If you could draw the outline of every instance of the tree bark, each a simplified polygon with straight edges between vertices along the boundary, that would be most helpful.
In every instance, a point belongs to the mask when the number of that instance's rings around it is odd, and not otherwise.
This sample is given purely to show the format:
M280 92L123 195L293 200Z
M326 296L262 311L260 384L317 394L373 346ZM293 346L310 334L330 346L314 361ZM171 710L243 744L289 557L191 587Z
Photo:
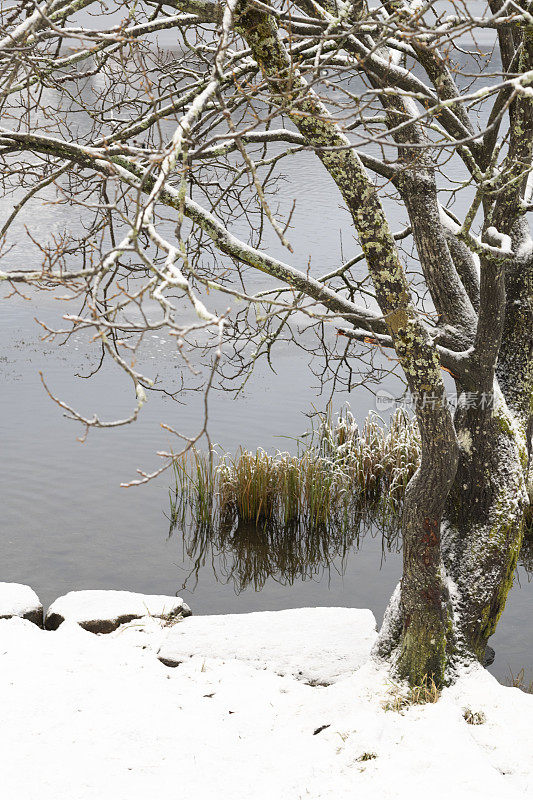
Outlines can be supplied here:
M422 457L420 467L408 486L402 518L403 562L400 603L398 610L401 622L398 626L399 646L396 656L396 666L399 676L418 686L428 676L439 686L444 682L448 662L454 646L453 623L453 609L441 559L441 521L448 494L454 479L458 460L455 436L447 427L439 412L432 409L432 413L427 414L422 436Z
M443 544L445 565L457 588L458 656L472 655L483 663L488 639L493 634L511 588L522 539L524 514L527 501L525 481L527 454L525 438L496 383L494 399L487 408L480 408L479 403L469 408L465 398L456 411L455 424L461 446L461 453L457 476L450 494L446 515L448 521Z

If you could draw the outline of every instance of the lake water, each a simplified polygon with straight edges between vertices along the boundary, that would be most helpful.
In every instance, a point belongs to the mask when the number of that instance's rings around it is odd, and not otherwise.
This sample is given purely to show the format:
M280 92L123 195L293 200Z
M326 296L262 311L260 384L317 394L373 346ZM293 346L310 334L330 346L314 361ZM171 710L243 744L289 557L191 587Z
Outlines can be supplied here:
M0 382L1 519L1 580L30 583L45 604L71 589L112 588L164 594L181 593L196 614L216 614L306 606L346 606L371 608L379 621L400 574L401 556L394 552L383 557L381 538L367 535L346 562L344 573L337 562L315 579L284 586L270 579L259 593L249 589L237 595L232 584L218 581L209 562L200 570L197 583L181 588L191 568L178 536L168 537L169 481L166 477L137 489L120 489L118 484L135 476L135 468L152 469L158 466L157 451L171 446L159 424L164 421L185 432L193 430L201 412L201 395L189 394L180 405L151 396L137 424L122 429L91 432L85 445L76 441L81 430L65 418L44 392L37 373L42 370L51 389L81 411L106 417L125 416L133 406L130 385L109 366L87 381L73 376L90 372L97 362L99 353L86 341L75 337L59 348L40 340L41 330L34 320L35 315L53 324L63 310L44 292L36 301L17 298L1 301ZM324 406L327 398L318 396L317 381L302 352L282 343L275 352L276 374L261 365L238 397L219 391L211 396L209 429L213 440L229 451L239 446L290 449L290 439L310 427L305 413ZM290 238L296 252L289 260L297 266L307 265L310 256L317 275L339 264L341 232L345 259L358 251L335 188L312 155L303 153L292 173L286 199L296 197L297 204ZM491 671L501 678L533 665L533 582L520 566L504 615L492 642L497 656ZM38 215L21 215L13 238L18 247L10 254L9 263L27 266L36 260L36 252L26 237L24 224L31 223L33 232L44 237L65 225L64 208L43 205ZM149 374L178 375L173 343L163 336L152 336L142 352ZM358 421L373 407L373 396L363 388L335 398L338 408L347 398ZM0 207L2 222L10 205L5 202ZM405 220L395 217L395 227L401 228Z

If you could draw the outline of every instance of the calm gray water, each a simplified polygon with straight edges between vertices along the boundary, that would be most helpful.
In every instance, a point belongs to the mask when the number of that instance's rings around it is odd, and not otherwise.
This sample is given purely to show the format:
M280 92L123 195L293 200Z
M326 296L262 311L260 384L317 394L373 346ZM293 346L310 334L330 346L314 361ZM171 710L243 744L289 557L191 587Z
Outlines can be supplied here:
M98 352L80 337L59 348L41 341L35 315L53 324L62 311L48 294L34 300L10 299L0 303L0 450L2 461L1 497L0 580L32 584L45 604L71 589L116 588L169 595L179 591L196 613L227 613L315 605L370 607L379 621L400 573L400 555L391 552L383 559L380 538L365 537L358 551L349 556L344 574L336 563L321 577L284 587L271 579L259 593L249 589L237 595L232 585L217 581L210 563L201 569L197 584L181 590L192 563L185 557L179 536L168 538L168 480L164 477L146 486L128 490L119 488L120 482L134 477L135 468L153 469L159 465L155 452L172 444L160 427L162 420L185 432L192 430L201 412L199 395L189 394L180 405L152 396L136 425L111 431L92 431L85 445L76 441L81 431L46 396L37 375L41 369L54 392L84 412L104 417L125 416L132 407L131 387L109 366L88 382L74 375L89 371L97 362ZM210 435L228 451L242 446L289 449L288 438L303 433L308 427L307 412L326 403L317 391L317 382L301 352L281 344L275 354L276 375L261 365L238 398L220 391L210 398ZM310 254L317 275L339 263L341 230L345 257L351 257L356 247L333 185L310 154L302 154L286 195L298 200L290 239L295 249L292 264L307 265ZM533 664L533 584L521 567L493 643L497 655L492 671L501 678ZM10 255L11 264L31 265L37 255L25 235L24 223L32 222L32 231L44 237L66 224L63 207L44 205L38 219L21 216L15 235L16 248ZM171 341L154 336L143 350L143 363L150 372L171 376L178 366ZM337 407L348 398L356 418L363 419L373 404L372 395L362 388L337 398ZM0 216L3 221L9 203L0 205ZM404 220L394 220L399 229Z

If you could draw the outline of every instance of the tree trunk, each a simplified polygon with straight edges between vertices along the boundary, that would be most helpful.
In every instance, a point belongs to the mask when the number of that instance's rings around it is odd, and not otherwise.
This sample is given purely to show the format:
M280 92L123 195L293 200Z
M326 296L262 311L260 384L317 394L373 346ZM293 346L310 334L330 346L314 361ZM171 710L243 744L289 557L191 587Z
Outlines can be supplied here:
M457 587L457 654L462 657L471 655L483 663L488 639L493 634L511 588L522 539L524 512L527 501L525 479L527 453L525 437L499 389L495 386L494 398L485 398L488 407L482 409L478 402L469 408L465 394L457 410L455 424L461 446L461 455L455 482L450 494L446 512L447 524L443 538L443 555L447 571Z
M448 682L459 664L474 660L484 663L487 641L494 632L511 588L522 539L524 516L527 500L525 477L528 457L525 437L496 384L494 398L462 393L454 422L460 445L459 464L449 483L433 483L422 466L408 487L402 526L404 557L402 582L389 604L374 652L378 657L391 660L396 674L417 686L427 676L440 686ZM428 450L428 457L443 465L442 477L451 463L439 452ZM431 588L439 585L442 592L431 594ZM425 516L424 510L433 507L433 516ZM446 632L443 638L433 634L434 630Z
M447 569L457 585L459 597L458 632L462 649L483 661L487 641L494 632L511 588L522 541L526 511L531 501L531 439L533 431L533 268L529 230L525 224L519 222L511 231L516 257L507 263L505 277L505 316L493 390L490 395L478 395L474 404L462 403L457 410L455 424L461 446L461 456L457 475L447 508L449 527L444 538L444 556Z
M441 521L447 497L455 475L458 461L458 453L453 427L448 427L437 411L431 415L422 438L422 465L408 486L402 520L403 552L403 571L399 609L401 625L396 667L400 677L409 679L412 684L420 684L425 677L430 677L440 686L444 680L446 668L453 642L453 611L441 559Z

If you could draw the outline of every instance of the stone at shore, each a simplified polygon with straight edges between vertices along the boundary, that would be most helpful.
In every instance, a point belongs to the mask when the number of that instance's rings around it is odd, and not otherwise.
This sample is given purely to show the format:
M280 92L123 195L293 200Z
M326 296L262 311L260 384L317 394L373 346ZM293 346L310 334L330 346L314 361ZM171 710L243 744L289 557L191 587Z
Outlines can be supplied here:
M227 615L195 616L167 629L157 654L160 661L170 667L178 666L193 656L226 660L240 659L259 669L266 669L314 685L329 684L354 673L368 658L368 654L376 638L376 619L369 609L324 607L326 608L305 608Z
M167 619L177 619L192 615L189 607L180 597L160 595L148 595L126 591L106 590L85 590L70 592L54 601L48 610L45 620L46 630L55 630L65 621L74 622L91 633L110 633L125 623L148 616Z
M29 621L35 624L41 628L43 627L43 607L37 595L32 588L24 584L14 583L0 582L0 619L8 619L14 617L20 617Z

